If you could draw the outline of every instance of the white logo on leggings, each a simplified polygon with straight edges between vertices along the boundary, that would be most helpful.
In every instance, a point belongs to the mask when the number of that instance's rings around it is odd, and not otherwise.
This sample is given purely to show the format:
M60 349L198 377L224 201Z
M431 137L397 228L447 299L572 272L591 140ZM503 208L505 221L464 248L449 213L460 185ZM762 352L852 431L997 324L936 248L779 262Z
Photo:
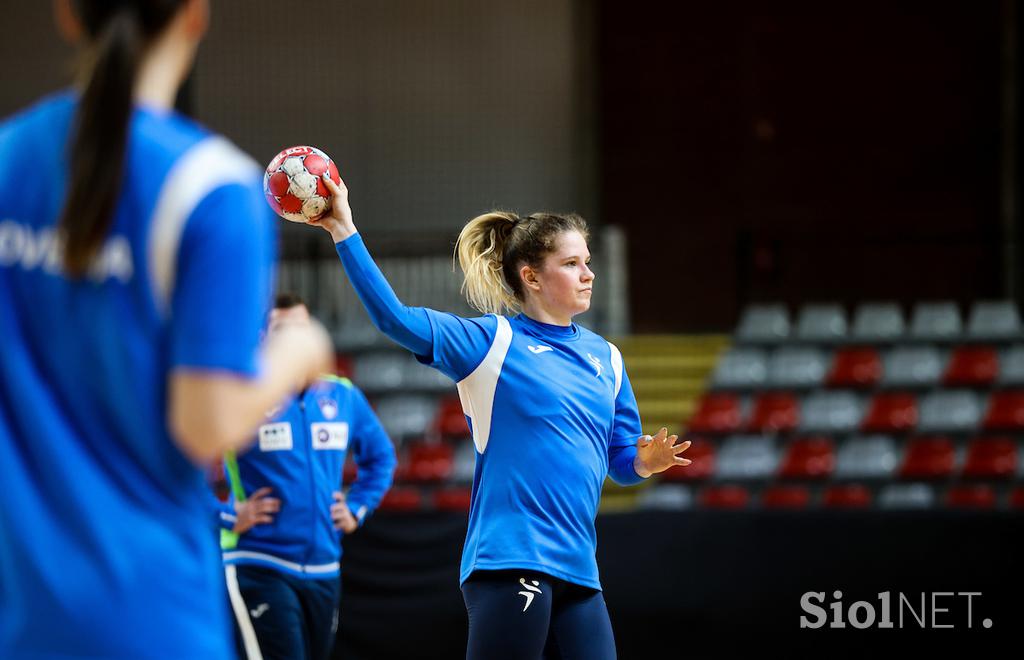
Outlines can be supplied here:
M534 598L535 594L539 594L543 592L539 588L539 581L533 580L530 582L533 584L527 584L525 578L520 578L519 582L524 587L525 591L519 591L518 594L524 596L526 600L522 611L525 612L531 604Z
M265 612L270 609L270 605L267 603L261 603L254 609L250 610L250 613L253 618L258 618Z

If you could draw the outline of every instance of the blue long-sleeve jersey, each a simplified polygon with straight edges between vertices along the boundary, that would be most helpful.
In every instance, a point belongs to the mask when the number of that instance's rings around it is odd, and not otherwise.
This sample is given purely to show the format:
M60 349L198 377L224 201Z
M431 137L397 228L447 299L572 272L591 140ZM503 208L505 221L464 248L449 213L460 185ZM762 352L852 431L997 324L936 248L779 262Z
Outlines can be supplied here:
M281 508L272 523L257 525L239 536L235 547L224 549L224 563L262 565L306 578L321 578L339 575L342 532L335 530L330 513L334 492L341 490L341 477L346 455L351 452L358 469L358 477L347 494L347 505L361 524L377 506L391 484L396 463L394 447L362 392L347 379L325 376L279 410L273 412L258 430L256 441L249 450L237 456L237 471L226 470L233 491L249 494L262 487L271 487L271 496L281 499ZM221 519L225 528L233 526L228 513L222 510Z
M603 338L576 324L564 327L541 323L520 314L512 318L491 315L471 319L401 304L379 271L358 234L335 246L349 278L377 327L429 364L455 380L464 410L470 424L477 453L468 530L461 567L462 582L476 569L529 568L591 588L600 588L596 557L595 517L605 476L625 486L642 481L633 467L640 424L636 402L618 350Z

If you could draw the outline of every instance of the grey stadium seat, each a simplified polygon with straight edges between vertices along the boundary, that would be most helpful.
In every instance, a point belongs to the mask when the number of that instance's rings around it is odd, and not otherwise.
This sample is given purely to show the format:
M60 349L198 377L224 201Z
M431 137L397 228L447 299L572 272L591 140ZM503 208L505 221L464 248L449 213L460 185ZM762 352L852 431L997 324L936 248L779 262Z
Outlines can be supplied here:
M801 419L798 430L805 432L836 433L852 432L858 428L864 413L864 403L855 393L847 391L815 391L804 399L801 409Z
M902 339L905 332L905 325L902 312L896 303L867 303L858 307L855 313L851 336L855 341L872 342L893 342Z
M939 341L955 341L962 337L963 331L961 316L956 304L948 301L918 303L914 308L910 331L910 336L916 340Z
M722 479L754 479L767 478L773 475L779 464L780 453L771 437L758 435L739 435L728 437L723 443L716 456L716 476Z
M672 510L680 510L690 508L693 502L693 495L691 490L688 486L677 484L659 484L645 490L637 497L637 505L639 509Z
M420 363L414 358L403 352L405 358L403 380L407 387L422 390L437 391L452 390L455 386L454 382L438 370Z
M928 394L921 400L918 431L923 433L940 432L970 432L976 430L983 413L983 401L979 395L969 390L939 390Z
M1021 326L1019 314L1015 304L1011 301L979 301L972 306L967 331L968 338L977 340L988 341L1010 340L1021 338Z
M769 358L768 367L767 384L774 387L797 388L810 388L823 383L830 361L830 356L820 349L809 347L780 347Z
M454 452L452 477L456 482L463 483L469 483L473 481L475 468L476 452L472 438L466 438L458 444Z
M914 483L908 484L890 484L884 487L879 494L878 501L880 507L884 509L917 509L930 508L935 502L935 493L933 488L926 484Z
M790 333L790 324L788 312L783 304L759 304L748 306L744 311L736 331L737 342L746 343L778 343L786 340Z
M712 386L718 388L735 389L761 387L765 384L767 376L767 357L765 351L757 348L743 347L734 347L719 359L712 377Z
M376 412L385 430L394 442L398 442L407 437L423 434L432 422L437 410L437 403L436 398L429 396L405 395L398 395L381 399L376 408Z
M853 436L840 446L836 455L836 476L840 478L888 478L892 476L900 462L900 455L895 441L890 436L882 435Z
M999 363L999 372L998 381L999 385L1014 386L1024 385L1024 344L1014 344L1001 353Z
M406 378L409 361L414 359L407 355L394 351L378 351L380 352L367 353L356 356L353 361L353 380L358 384L360 388L368 392L379 392L399 390L406 386Z
M942 376L947 356L935 346L897 346L890 350L884 357L884 367L881 385L889 387L924 387L937 384Z
M339 350L352 352L372 348L381 348L394 346L393 342L373 326L369 319L354 315L353 319L345 321L337 330L332 333L335 343Z
M824 342L838 342L844 340L847 335L847 320L843 308L837 304L820 304L804 306L800 311L796 331L797 338L803 341Z

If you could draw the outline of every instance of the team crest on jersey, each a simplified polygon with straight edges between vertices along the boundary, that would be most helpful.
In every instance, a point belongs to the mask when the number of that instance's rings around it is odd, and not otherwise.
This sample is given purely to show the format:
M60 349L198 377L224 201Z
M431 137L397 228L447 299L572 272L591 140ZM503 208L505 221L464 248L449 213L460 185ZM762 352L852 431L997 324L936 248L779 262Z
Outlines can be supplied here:
M324 417L329 420L333 420L338 414L338 405L336 401L328 397L323 397L318 400L318 404L321 412Z
M588 352L587 355L588 359L594 367L596 371L596 376L599 377L601 376L603 369L600 359L594 356Z

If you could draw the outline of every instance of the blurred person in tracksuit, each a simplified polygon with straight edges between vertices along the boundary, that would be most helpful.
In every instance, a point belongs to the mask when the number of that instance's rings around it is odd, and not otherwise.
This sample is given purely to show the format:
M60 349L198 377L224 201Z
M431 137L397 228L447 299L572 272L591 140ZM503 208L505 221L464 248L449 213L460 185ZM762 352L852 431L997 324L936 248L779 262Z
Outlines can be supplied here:
M327 659L337 630L340 589L341 536L356 531L379 503L392 481L396 460L394 447L362 392L347 379L327 374L313 381L293 399L270 411L251 448L244 453L225 455L224 466L232 498L221 510L222 544L226 578L242 658ZM271 335L286 326L310 324L308 307L296 295L282 294L275 300L268 331ZM350 450L359 473L347 495L341 492L342 468Z

